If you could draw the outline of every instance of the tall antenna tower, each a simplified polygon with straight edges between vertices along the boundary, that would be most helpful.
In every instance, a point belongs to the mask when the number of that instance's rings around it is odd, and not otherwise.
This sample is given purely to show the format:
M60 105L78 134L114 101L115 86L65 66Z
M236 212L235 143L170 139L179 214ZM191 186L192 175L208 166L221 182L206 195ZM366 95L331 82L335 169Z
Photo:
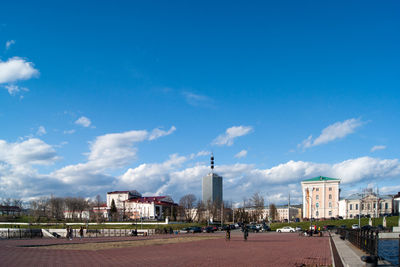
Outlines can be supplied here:
M211 173L213 173L214 167L214 157L212 152L211 155L211 160L210 158L211 162Z

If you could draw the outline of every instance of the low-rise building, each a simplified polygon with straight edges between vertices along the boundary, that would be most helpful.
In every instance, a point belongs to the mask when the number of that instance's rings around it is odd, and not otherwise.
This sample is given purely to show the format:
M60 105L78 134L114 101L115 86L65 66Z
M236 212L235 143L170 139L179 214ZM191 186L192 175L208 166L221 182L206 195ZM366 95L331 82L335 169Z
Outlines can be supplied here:
M362 193L358 193L352 194L345 198L339 201L339 215L346 219L354 218L358 216L366 216L377 217L389 214L393 214L394 211L393 206L393 195L380 195L371 189L366 189Z
M167 196L157 196L143 197L140 193L135 190L131 191L115 191L107 193L107 209L109 214L110 212L113 200L116 207L119 215L125 218L136 219L151 219L151 220L164 218L163 210L176 206L171 197Z

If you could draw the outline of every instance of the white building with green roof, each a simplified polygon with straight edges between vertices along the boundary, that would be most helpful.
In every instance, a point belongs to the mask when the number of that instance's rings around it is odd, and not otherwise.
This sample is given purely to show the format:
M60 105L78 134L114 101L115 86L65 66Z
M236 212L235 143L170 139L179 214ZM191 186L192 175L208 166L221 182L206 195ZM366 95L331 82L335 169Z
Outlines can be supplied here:
M303 199L303 218L326 218L335 217L339 216L339 211L340 179L321 176L316 177L304 180L301 183L302 187Z

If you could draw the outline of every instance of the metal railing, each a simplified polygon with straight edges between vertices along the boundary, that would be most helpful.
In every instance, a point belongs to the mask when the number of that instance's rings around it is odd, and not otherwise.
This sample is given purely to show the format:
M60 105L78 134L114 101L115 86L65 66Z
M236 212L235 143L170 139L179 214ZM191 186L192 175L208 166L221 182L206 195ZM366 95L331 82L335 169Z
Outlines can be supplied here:
M369 230L354 230L342 229L338 229L338 233L343 240L345 239L352 243L353 245L371 255L378 256L378 249L379 231Z

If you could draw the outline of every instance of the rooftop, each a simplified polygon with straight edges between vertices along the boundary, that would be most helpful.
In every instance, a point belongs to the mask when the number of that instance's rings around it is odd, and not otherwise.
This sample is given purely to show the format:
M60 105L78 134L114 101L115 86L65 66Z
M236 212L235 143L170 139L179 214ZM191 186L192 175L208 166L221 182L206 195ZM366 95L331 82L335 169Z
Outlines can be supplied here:
M336 178L325 177L323 176L319 176L317 177L312 178L308 179L302 181L305 182L320 181L340 181L340 179Z

